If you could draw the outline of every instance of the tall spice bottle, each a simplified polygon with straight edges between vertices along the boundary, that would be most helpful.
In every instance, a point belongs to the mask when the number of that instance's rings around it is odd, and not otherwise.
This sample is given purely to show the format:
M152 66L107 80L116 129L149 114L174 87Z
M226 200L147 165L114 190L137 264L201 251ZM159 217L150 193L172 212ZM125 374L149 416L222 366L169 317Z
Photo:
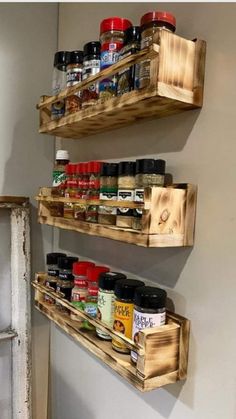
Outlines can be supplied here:
M83 63L83 51L78 50L76 51L72 51L70 54L70 60L66 67L67 79L66 86L69 87L73 86L81 82L82 81ZM66 98L66 113L68 114L73 113L77 111L81 108L82 93L80 90L79 92Z
M100 71L100 55L101 45L99 41L93 41L84 45L83 77L83 81L96 74ZM92 105L96 104L99 94L99 82L91 84L87 89L83 89L82 96L82 109Z

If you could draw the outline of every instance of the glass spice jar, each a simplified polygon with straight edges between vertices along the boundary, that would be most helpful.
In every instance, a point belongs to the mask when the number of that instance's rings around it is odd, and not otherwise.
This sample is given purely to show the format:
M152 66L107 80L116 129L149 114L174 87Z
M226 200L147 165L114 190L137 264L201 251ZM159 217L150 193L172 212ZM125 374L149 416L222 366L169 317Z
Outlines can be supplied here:
M149 12L142 16L140 24L141 28L141 50L149 46L153 43L153 35L159 30L165 29L171 32L175 32L176 26L176 20L174 16L170 13L166 12L162 12L152 11L154 12ZM142 88L147 87L150 83L150 60L141 61L139 69L139 87Z
M150 328L164 325L166 322L166 302L167 294L165 290L156 287L148 286L143 286L135 290L134 301L133 325L132 330L132 339L136 343L138 343L139 331L146 328ZM138 356L135 351L131 351L131 360L136 364Z
M115 296L114 291L116 280L124 279L128 278L124 274L115 272L107 272L105 273L101 273L99 279L99 284L97 310L97 318L112 328L114 319L114 308ZM104 332L100 329L96 327L96 332L98 336L102 339L107 340L111 340L110 335Z
M119 163L118 189L118 201L134 201L135 179L135 162L131 161L123 161ZM120 227L127 228L131 228L133 220L133 209L128 208L124 207L118 207L117 210L116 225Z
M111 17L105 19L101 22L100 29L101 55L101 70L109 67L118 61L118 54L124 43L124 31L133 24L127 19L125 19L118 17ZM103 99L108 99L116 95L116 75L107 78L102 80L99 84L99 97Z
M101 46L100 42L96 41L92 41L84 45L84 50L83 73L83 81L92 76L96 74L100 71L100 54ZM82 109L92 105L96 104L99 94L99 82L92 84L87 88L83 90L82 95Z
M45 281L45 286L53 291L56 291L57 283L59 274L58 261L59 257L66 257L66 254L62 253L55 252L51 253L46 254L47 274ZM44 297L44 301L48 303L49 304L55 304L55 300L51 297L45 293Z
M82 174L81 185L81 197L82 199L86 199L88 198L89 182L88 164L87 162L82 162L84 163L81 163L82 168L81 169Z
M65 169L70 160L69 158L69 154L67 150L57 150L55 164L53 170L53 175L52 192L52 196L59 196L63 197L65 193L66 181L66 176Z
M69 87L74 86L82 81L83 63L83 51L72 51L70 54L70 59L68 65L67 63L66 72L67 79L66 86ZM66 114L68 114L76 112L81 109L81 104L82 92L80 91L66 98Z
M99 198L102 200L117 200L118 182L118 163L104 163L101 170L100 185L100 193ZM100 205L98 209L98 223L102 224L111 225L116 225L116 220L117 208L104 205Z
M71 164L71 163L66 166L66 181L65 198L71 198L76 197L77 189L77 180L76 169L77 165L75 164ZM64 218L74 218L74 203L70 202L65 202L64 205Z
M115 298L114 319L113 328L114 330L123 334L128 338L132 339L133 312L134 306L134 297L135 289L144 285L144 282L137 280L129 279L125 279L116 281L115 288ZM112 348L118 352L125 353L129 353L130 351L124 343L121 343L115 339L112 339Z
M53 79L52 82L52 95L58 95L66 86L66 67L70 59L70 52L66 51L57 51L54 57ZM66 100L62 99L52 104L51 109L51 119L56 120L60 119L65 113L65 101Z
M58 262L59 273L58 278L56 291L60 296L61 297L69 301L71 300L71 294L74 284L74 277L72 273L72 271L73 263L78 261L78 257L59 257ZM61 311L67 312L67 311L60 303L56 303L56 307Z
M101 168L103 163L98 161L92 161L88 163L88 166L89 182L88 189L88 199L90 200L94 199L97 200L99 199L100 187L100 174Z

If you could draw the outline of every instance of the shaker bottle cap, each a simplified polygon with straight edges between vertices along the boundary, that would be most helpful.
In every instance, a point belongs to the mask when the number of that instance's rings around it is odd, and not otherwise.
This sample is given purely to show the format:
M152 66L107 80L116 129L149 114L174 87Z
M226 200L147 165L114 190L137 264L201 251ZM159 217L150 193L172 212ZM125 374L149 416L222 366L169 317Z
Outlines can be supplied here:
M132 26L132 22L127 19L122 18L118 17L111 17L103 20L100 25L100 34L101 34L108 31L114 30L121 31L125 31L128 27Z
M107 290L114 290L115 284L117 280L125 279L127 278L126 275L123 274L118 272L107 272L105 273L101 273L99 277L99 288Z
M167 294L165 290L155 287L147 286L141 286L143 287L136 288L134 298L134 304L140 307L154 309L165 308L166 304L166 302Z
M69 160L69 152L66 150L58 150L56 153L56 160Z
M48 253L46 256L46 261L47 265L57 265L59 257L66 257L66 254L62 253L52 252L54 253Z
M130 279L122 279L117 281L116 280L115 289L115 294L117 298L124 299L133 300L135 291L136 288L144 286L144 282L138 280Z

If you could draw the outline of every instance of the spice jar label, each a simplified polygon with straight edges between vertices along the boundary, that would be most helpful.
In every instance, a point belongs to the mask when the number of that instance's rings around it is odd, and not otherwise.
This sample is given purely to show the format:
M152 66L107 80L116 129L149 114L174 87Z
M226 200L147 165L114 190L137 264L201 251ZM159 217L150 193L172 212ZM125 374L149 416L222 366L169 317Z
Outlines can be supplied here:
M114 300L115 302L114 292L105 292L99 291L98 298L97 314L97 318L107 324L111 327L113 326L114 314Z
M101 192L99 198L102 200L116 200L117 198L117 193L115 192Z
M134 197L135 202L144 202L144 189L135 189L135 199Z
M118 200L120 200L133 201L134 199L134 190L130 190L120 189L118 191Z

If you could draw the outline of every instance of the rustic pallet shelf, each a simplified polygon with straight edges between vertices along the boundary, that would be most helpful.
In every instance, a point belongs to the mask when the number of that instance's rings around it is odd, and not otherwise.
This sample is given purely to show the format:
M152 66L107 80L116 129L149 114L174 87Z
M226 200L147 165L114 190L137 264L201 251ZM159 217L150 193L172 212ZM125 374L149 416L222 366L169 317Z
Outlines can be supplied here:
M44 286L45 274L40 273L36 275L36 279L31 283L35 289L35 307L42 313L56 324L67 334L73 338L81 345L115 371L131 384L141 391L149 391L177 381L186 379L187 373L189 338L189 330L190 324L187 319L174 313L168 312L167 317L167 324L163 326L144 330L139 333L139 344L135 344L132 340L126 338L121 334L114 331L98 320L92 318L84 312L77 309L70 303L66 300L61 298L54 292ZM70 318L71 313L89 321L89 322L127 345L130 349L134 349L138 354L138 362L136 367L130 360L129 355L120 354L112 350L111 343L98 338L95 332L81 329L78 326L78 322ZM54 298L56 302L60 304L67 309L69 314L62 313L52 305L49 304L44 301L44 295L49 295Z
M144 199L144 204L138 204L126 201L91 201L91 203L99 205L122 206L133 208L143 208L142 227L141 231L114 226L92 223L61 217L52 217L50 208L58 203L69 202L75 202L85 204L85 200L59 198L43 195L42 192L45 188L41 188L39 195L35 198L38 200L38 219L39 223L87 234L111 239L120 241L145 247L169 247L192 246L194 241L194 233L197 187L189 184L179 184L169 187L161 187L145 188ZM51 189L46 188L47 193Z
M77 85L66 89L56 96L42 96L37 107L40 111L40 128L38 132L60 137L77 139L102 132L115 129L149 118L160 118L188 110L202 107L203 95L206 43L201 40L190 41L164 30L160 30L155 36L153 45L146 49L136 54L126 58ZM51 120L51 104L65 98L107 77L117 73L117 71L145 59L151 59L150 76L150 86L104 101L100 100L94 105L64 117L56 121Z

